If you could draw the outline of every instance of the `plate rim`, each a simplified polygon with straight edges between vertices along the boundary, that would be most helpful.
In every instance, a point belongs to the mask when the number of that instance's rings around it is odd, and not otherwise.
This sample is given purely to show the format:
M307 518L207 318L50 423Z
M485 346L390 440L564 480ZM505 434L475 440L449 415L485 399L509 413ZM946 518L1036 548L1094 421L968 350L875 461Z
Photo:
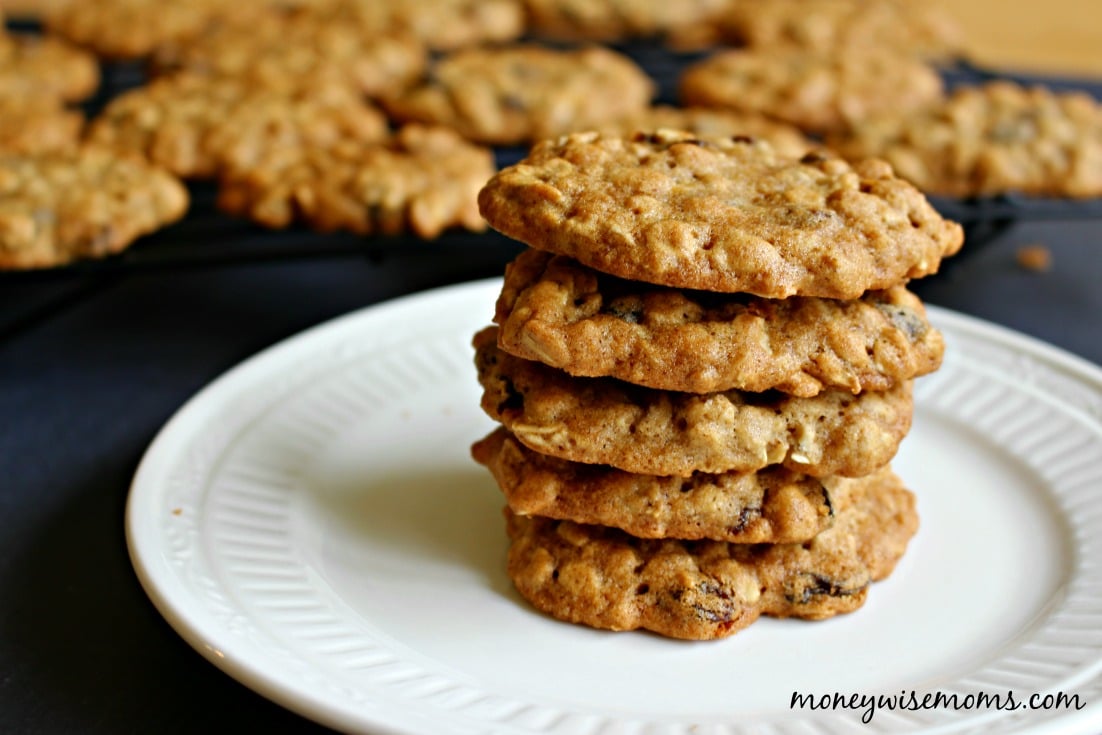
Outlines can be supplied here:
M502 277L492 277L434 288L371 304L322 322L280 340L242 360L213 378L180 405L158 430L141 457L129 487L124 512L125 539L131 564L145 594L174 631L204 658L233 679L276 704L311 721L340 730L356 730L367 724L381 735L398 735L409 732L391 718L379 720L348 716L342 708L326 707L315 692L311 695L245 657L227 656L225 652L235 647L213 635L205 615L186 608L151 564L152 542L142 527L146 517L142 508L151 507L158 494L145 491L145 478L155 473L177 432L185 432L215 395L233 390L237 382L279 372L279 362L300 353L322 348L326 343L338 341L341 334L394 311L417 307L452 296L462 298L500 290ZM1088 384L1102 396L1102 367L1078 355L1037 338L985 319L927 303L930 319L937 327L969 334L1000 345L1016 353L1025 353ZM1022 732L1081 732L1077 727L1102 725L1102 702L1091 702L1080 711L1070 711L1041 723L1026 723Z
M183 640L206 660L238 682L280 706L310 720L338 730L355 730L361 725L361 720L347 717L339 710L326 709L295 687L242 658L224 655L225 646L212 641L191 610L187 615L157 577L150 560L155 549L145 550L143 504L154 499L140 493L144 478L156 471L174 434L187 429L188 424L196 420L192 414L202 410L211 397L230 390L236 382L280 359L286 359L294 353L335 340L343 330L354 329L363 321L382 317L386 312L445 298L450 294L462 295L500 287L502 277L490 277L414 292L365 306L320 322L281 339L230 366L203 385L180 405L159 428L143 452L130 482L124 507L124 538L130 563L142 589L158 613ZM391 726L387 721L370 723L382 735L405 735L406 731Z

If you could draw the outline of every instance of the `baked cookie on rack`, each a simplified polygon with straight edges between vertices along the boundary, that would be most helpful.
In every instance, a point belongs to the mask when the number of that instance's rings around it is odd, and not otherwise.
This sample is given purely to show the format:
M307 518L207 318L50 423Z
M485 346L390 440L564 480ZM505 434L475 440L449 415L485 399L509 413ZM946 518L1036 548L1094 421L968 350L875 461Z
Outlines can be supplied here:
M673 3L666 0L524 0L530 32L535 36L552 39L574 41L580 40L610 42L638 39L660 39L668 34L681 32L688 27L709 23L732 5L732 0L693 0Z
M353 25L372 35L398 34L412 36L436 52L448 52L463 48L499 44L516 40L524 34L526 27L524 10L520 0L407 0L382 2L378 0L315 0L324 11L330 13L336 23Z
M0 268L13 269L42 268L63 265L79 259L102 257L123 251L137 239L181 218L185 213L189 202L187 190L177 178L139 157L123 155L104 148L82 147L75 150L34 155L0 154Z
M192 0L167 2L163 0L97 0L93 2L64 2L43 15L42 21L47 33L67 40L91 51L102 58L113 60L137 59L148 55L160 44L200 34L212 21L227 13L242 12L260 3L249 2L228 3L221 0Z
M340 140L381 141L389 135L386 117L345 84L317 84L310 87L273 88L254 85L232 76L218 77L183 72L153 80L147 85L130 90L111 100L101 113L91 121L87 137L95 143L141 154L184 178L214 178L228 161L240 168L272 148L282 149L289 155L299 148L322 145Z
M55 10L69 0L5 0L4 4L0 11L0 23L4 23L5 17L16 20L26 20L39 21L47 14Z
M655 92L654 82L629 57L599 46L565 51L527 44L459 51L436 62L422 82L399 95L380 101L389 114L397 120L450 126L472 141L493 145L516 145L593 127L645 110Z
M162 44L156 49L151 58L152 69L158 74L182 71L247 80L249 84L281 88L301 86L306 89L318 84L344 83L370 97L396 93L422 75L428 59L425 46L409 34L377 33L353 23L341 22L339 15L323 6L308 5L304 7L277 9L236 19L232 16L211 24L200 36Z
M85 125L84 115L78 110L70 109L58 98L52 95L24 95L9 97L0 94L0 153L36 154L76 149L78 145Z
M100 70L96 58L85 51L59 39L30 34L4 32L0 27L0 97L19 98L54 96L68 102L78 102L86 99L95 93L100 83Z
M850 158L877 156L889 162L900 175L928 193L955 197L984 196L1013 192L1042 196L1089 198L1102 195L1102 104L1084 92L1059 92L1040 86L1027 87L1010 81L995 81L983 85L959 87L941 104L915 115L884 115L829 137L830 146Z
M716 51L710 56L685 68L679 79L679 96L682 104L757 113L789 123L808 133L823 134L842 129L885 112L905 115L937 103L943 96L943 80L933 67L889 47L848 46L834 51L815 51L786 47L767 47Z
M298 222L320 231L349 231L362 234L395 234L407 232L431 240L450 227L479 232L486 228L477 208L477 192L495 169L492 151L467 141L448 128L406 124L392 137L382 142L342 140L328 146L270 147L244 168L227 167L220 176L218 206L226 212L248 218L269 228L284 228Z
M849 47L876 46L893 49L921 58L943 60L959 55L965 47L964 32L947 9L937 3L902 0L739 0L731 3L726 11L715 18L721 37L728 41L751 47L791 46L811 50L828 52Z

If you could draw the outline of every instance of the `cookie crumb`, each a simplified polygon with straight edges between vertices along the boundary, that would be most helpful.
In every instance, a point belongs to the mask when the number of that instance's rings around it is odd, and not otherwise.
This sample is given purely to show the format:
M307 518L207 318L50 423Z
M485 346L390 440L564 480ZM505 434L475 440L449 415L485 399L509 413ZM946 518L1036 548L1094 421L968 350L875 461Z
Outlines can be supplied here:
M1035 272L1046 272L1052 269L1052 254L1049 248L1042 244L1032 244L1019 247L1017 251L1016 258L1018 265L1027 270Z

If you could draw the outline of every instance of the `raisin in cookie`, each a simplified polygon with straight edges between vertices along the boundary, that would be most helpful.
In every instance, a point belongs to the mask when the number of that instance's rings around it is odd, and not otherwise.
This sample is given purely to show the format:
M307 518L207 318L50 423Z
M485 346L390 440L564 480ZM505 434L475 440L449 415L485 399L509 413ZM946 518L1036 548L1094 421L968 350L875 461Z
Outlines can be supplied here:
M852 507L838 513L834 525L806 543L778 544L733 544L725 542L635 538L617 529L538 517L524 517L506 511L507 529L511 542L506 570L520 594L537 609L559 620L610 630L644 629L678 639L712 639L726 637L748 626L761 615L818 619L852 611L864 604L870 584L890 575L919 526L913 497L897 477L889 473L881 477Z
M1025 87L1006 80L979 86L958 88L943 104L918 115L887 115L830 138L830 144L847 157L879 156L889 162L900 174L928 193L951 196L993 195L1007 192L1084 198L1102 196L1102 106L1086 93L1060 93L1041 87Z
M101 257L122 251L138 238L182 217L188 207L188 194L181 182L162 169L150 165L142 159L99 148L85 147L77 150L36 155L0 154L0 267L11 269L41 268L65 264L78 259Z
M389 140L376 143L345 140L332 145L268 150L246 169L228 168L220 178L218 206L228 213L248 217L267 227L282 228L300 222L320 231L344 230L362 234L395 234L407 232L429 240L447 229L459 227L478 232L486 227L477 210L477 191L494 170L492 151L466 141L449 129L408 124Z
M903 115L928 107L943 98L943 81L931 66L889 48L854 46L831 52L818 52L787 48L742 49L721 51L686 68L679 79L679 95L683 104L759 113L792 124L806 132L822 134L843 129L856 123L887 112Z
M862 478L816 478L777 467L753 473L695 473L687 478L630 473L603 465L575 463L535 452L515 440L503 427L472 445L472 457L491 471L511 510L520 515L536 515L582 523L616 527L634 536L649 538L708 539L741 543L788 543L808 540L831 525L837 512L847 509L886 468Z
M573 50L559 50L532 45L517 45L507 47L468 49L442 59L433 66L426 80L397 97L381 100L388 112L398 120L450 125L470 140L493 145L508 145L534 141L576 130L584 130L644 109L655 91L653 82L631 59L612 50L596 47Z
M941 334L928 323L922 302L901 285L884 291L869 291L855 301L800 297L777 300L743 295L673 289L604 275L565 257L529 249L508 264L494 319L499 325L499 346L513 355L542 362L577 376L608 376L653 388L700 393L734 389L757 392L773 389L798 396L813 396L825 389L845 389L854 393L884 389L938 369L945 348Z
M854 394L844 391L825 391L812 398L797 398L774 392L754 393L735 391L695 394L655 390L608 378L577 378L538 362L520 359L497 349L497 327L488 327L474 336L475 360L482 392L481 407L490 417L506 426L521 443L539 452L577 462L608 465L639 474L690 476L693 472L754 471L776 463L813 476L861 476L889 463L910 428L913 410L912 384L904 383L888 391Z
M706 138L668 130L624 139L591 132L570 135L536 145L526 159L497 173L479 194L480 209L490 226L535 248L569 256L597 270L624 278L681 288L756 294L773 299L797 295L847 299L936 272L942 258L956 252L963 243L962 227L941 217L914 186L894 175L889 165L873 160L851 165L840 158L814 153L799 160L779 155L767 143L739 138Z

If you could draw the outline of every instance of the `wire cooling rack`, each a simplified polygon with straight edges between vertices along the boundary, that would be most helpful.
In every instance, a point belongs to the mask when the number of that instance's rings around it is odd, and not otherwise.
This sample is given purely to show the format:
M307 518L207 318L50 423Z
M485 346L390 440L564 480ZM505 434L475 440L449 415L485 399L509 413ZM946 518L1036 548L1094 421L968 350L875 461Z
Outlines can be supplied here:
M419 248L428 255L443 248L508 250L503 237L493 232L448 231L432 242L405 236L363 236L350 233L318 233L300 226L275 231L226 215L215 207L216 189L212 182L189 183L192 202L188 214L179 222L141 239L123 253L101 260L82 261L62 267L43 270L0 272L0 284L29 284L80 277L98 279L126 273L173 269L214 267L280 260L355 257L379 262L396 248ZM945 216L961 223L966 229L967 250L976 250L1018 221L1102 218L1102 200L1041 199L1012 195L971 199L929 197L933 205ZM613 46L633 59L657 82L656 103L677 104L677 81L684 68L708 52L678 52L657 43L637 42ZM1028 84L1044 84L1054 88L1083 90L1102 98L1102 81L1061 79L1004 74L961 61L942 69L948 87L986 82L1000 77ZM146 76L142 64L134 62L103 64L101 88L83 107L91 117L119 93L144 83ZM494 151L499 167L518 161L526 151L520 148L504 148ZM34 24L14 23L14 30L36 33Z

